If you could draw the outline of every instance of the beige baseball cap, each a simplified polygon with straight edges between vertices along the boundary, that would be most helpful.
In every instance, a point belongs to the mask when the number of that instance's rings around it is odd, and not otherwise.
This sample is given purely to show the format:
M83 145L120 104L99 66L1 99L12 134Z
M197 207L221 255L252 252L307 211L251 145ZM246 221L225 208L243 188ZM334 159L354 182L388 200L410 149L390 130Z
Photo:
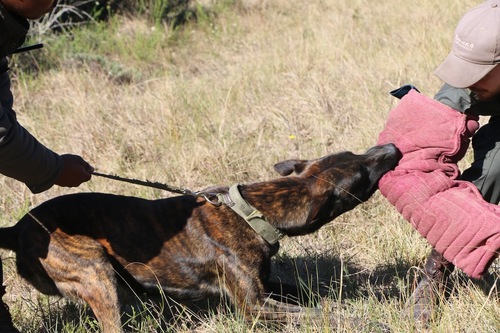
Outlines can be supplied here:
M452 86L459 88L465 88L469 87L481 79L493 69L500 61L500 0L488 0L473 8L464 15L458 24L455 32L451 51L447 57L434 73L438 78Z

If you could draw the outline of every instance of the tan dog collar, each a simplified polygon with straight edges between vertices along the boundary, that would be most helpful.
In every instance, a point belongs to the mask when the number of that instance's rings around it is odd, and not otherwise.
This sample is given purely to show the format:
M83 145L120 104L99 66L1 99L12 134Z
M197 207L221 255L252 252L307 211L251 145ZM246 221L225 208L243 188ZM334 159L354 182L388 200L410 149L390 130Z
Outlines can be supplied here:
M245 201L239 190L239 184L236 184L230 187L229 192L220 196L219 200L229 207L239 215L250 225L252 229L264 238L268 243L272 245L276 243L285 236L284 234L270 224L265 218L262 213Z

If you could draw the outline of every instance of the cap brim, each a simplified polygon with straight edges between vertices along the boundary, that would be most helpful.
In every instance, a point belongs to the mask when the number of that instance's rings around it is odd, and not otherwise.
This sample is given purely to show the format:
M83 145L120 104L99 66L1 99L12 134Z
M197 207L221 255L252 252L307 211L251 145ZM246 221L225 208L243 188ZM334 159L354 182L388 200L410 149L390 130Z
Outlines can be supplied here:
M456 56L452 53L450 53L440 66L433 73L444 82L456 88L466 88L471 86L480 80L494 68L497 64L475 64L464 60Z

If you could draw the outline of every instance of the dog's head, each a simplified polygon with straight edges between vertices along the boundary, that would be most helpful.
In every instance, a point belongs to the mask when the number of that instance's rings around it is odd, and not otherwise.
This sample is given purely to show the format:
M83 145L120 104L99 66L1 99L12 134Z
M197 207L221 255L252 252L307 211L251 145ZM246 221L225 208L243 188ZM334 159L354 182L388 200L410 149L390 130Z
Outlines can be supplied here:
M314 160L290 160L281 162L274 165L275 170L283 176L300 177L306 184L310 209L304 224L289 225L284 231L291 236L311 233L343 213L349 211L359 204L368 200L378 187L378 182L383 175L395 167L401 157L399 150L392 144L371 147L365 154L357 155L350 152L342 152L333 154Z

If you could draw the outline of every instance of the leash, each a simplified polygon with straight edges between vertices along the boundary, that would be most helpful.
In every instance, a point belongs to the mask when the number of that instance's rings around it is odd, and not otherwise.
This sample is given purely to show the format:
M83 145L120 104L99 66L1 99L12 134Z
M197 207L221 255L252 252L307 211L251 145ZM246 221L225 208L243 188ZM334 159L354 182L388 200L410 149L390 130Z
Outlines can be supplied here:
M254 231L263 237L268 243L272 245L278 242L284 235L267 221L261 212L246 202L241 195L239 191L239 183L230 187L229 192L225 194L221 193L203 192L204 191L195 192L189 189L180 187L173 186L157 182L145 181L101 173L95 171L91 173L96 176L129 183L164 190L175 193L184 195L188 195L196 197L202 197L208 202L218 207L223 203L230 208L246 221Z
M35 44L23 47L20 47L13 52L13 54L22 53L20 52L25 52L33 50L42 48L43 46L43 44L39 43L37 44Z
M219 206L221 202L212 198L217 197L218 193L214 193L201 191L196 192L186 188L178 187L165 184L157 182L145 181L129 178L122 177L114 175L106 174L93 171L92 175L110 179L134 184L163 190L170 192L184 195L188 195L196 197L201 197L211 204Z

